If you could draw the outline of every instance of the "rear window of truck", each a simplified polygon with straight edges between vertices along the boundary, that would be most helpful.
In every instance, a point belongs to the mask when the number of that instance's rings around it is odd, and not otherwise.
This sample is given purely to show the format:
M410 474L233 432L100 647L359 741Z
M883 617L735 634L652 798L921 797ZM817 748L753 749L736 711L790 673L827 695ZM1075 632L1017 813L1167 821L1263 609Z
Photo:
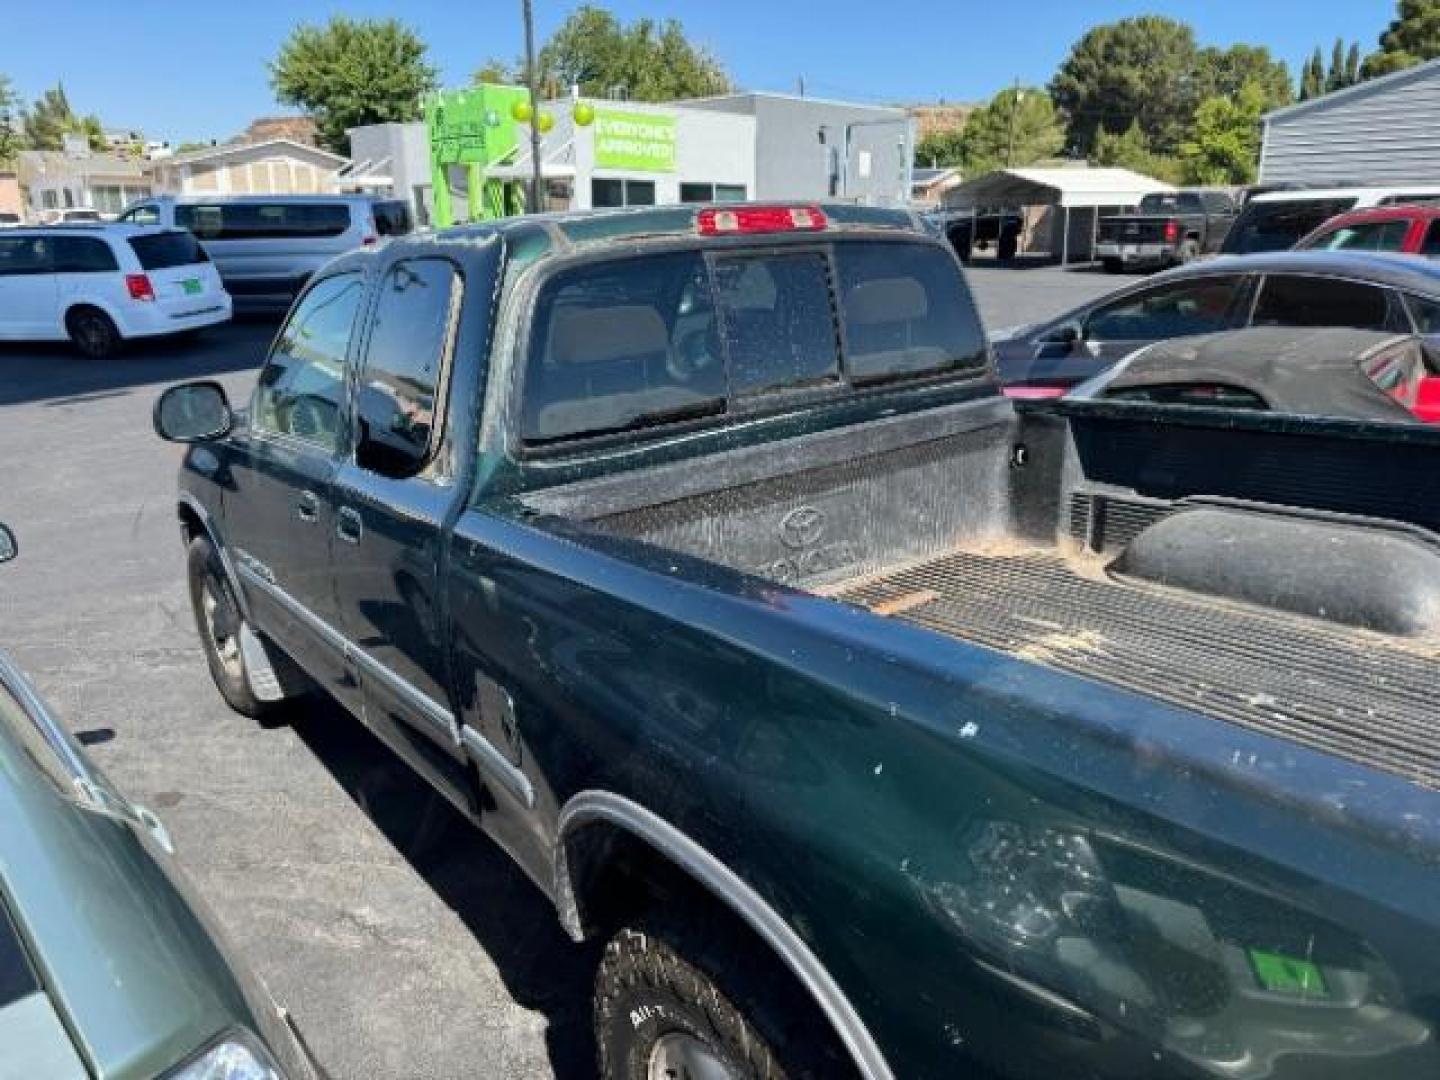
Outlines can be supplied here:
M209 262L208 256L192 234L181 231L172 231L130 238L129 243L145 272Z
M955 262L943 249L925 244L840 241L822 248L752 253L668 253L583 265L558 272L540 289L526 364L520 432L527 443L543 443L658 426L725 413L738 406L753 407L769 395L804 389L819 391L985 368L987 354L982 330Z

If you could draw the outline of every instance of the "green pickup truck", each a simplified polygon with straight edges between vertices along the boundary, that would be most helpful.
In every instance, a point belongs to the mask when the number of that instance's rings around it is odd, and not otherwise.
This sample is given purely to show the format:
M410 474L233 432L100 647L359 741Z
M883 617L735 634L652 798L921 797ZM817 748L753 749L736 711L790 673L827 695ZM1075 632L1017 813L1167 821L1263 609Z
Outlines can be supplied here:
M158 433L187 444L177 503L197 621L218 689L243 714L271 713L316 690L332 695L500 844L548 895L570 935L604 941L593 1002L602 1077L1433 1078L1440 1068L1440 755L1433 724L1440 615L1440 433L1391 425L1114 401L1009 402L995 387L984 333L953 251L906 214L857 207L745 205L531 217L413 237L330 264L296 301L242 410L213 382L171 387L154 408Z

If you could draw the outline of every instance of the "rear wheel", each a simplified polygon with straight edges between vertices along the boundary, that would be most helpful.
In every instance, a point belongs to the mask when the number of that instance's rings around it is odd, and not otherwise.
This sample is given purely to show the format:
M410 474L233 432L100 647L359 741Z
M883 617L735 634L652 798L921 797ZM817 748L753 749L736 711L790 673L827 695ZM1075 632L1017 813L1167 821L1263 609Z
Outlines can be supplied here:
M77 307L66 315L66 328L72 342L81 353L90 358L102 358L112 355L119 347L123 340L111 319L101 310L91 307Z
M795 1080L854 1076L854 1070L826 1021L770 953L758 945L723 914L708 911L702 901L694 917L661 914L621 929L608 943L597 974L595 992L595 1027L602 1080Z
M201 535L192 540L187 553L187 568L192 609L211 677L222 696L232 709L248 717L259 718L272 711L278 703L262 701L252 691L241 641L241 629L245 621L216 551L208 537Z

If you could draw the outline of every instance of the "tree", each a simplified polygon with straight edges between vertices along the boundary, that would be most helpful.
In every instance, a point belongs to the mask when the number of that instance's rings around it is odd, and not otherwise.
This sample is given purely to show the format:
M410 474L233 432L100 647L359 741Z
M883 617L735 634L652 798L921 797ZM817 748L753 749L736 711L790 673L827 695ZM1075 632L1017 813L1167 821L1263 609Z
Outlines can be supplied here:
M6 75L0 74L0 167L8 167L12 165L19 150L25 147L21 129L21 101L10 80Z
M106 144L102 125L98 117L93 114L82 117L74 113L62 84L57 83L55 87L45 91L23 118L25 142L33 149L57 151L63 149L65 135L83 134L92 150L103 150Z
M1405 69L1440 55L1440 0L1399 0L1396 17L1379 39L1380 49L1367 57L1362 66L1361 75L1366 79Z
M505 61L491 56L471 75L471 82L477 85L483 83L507 85L517 83L522 80L523 74L515 70Z
M1192 138L1182 144L1180 152L1185 181L1196 184L1213 185L1250 183L1255 179L1261 143L1261 117L1266 110L1265 92L1258 84L1248 83L1236 95L1210 97L1198 106L1195 114Z
M576 10L542 47L537 58L538 82L560 89L577 84L582 94L598 97L617 95L637 100L654 101L728 93L731 84L722 66L705 50L689 42L680 23L672 19L659 23L651 19L640 19L625 28L611 12L587 3Z
M1175 158L1154 153L1137 119L1123 132L1117 133L1101 129L1090 159L1096 165L1124 168L1171 183L1180 183L1182 179L1182 166Z
M1101 130L1117 135L1137 122L1150 148L1169 153L1178 145L1190 118L1193 96L1190 82L1196 67L1197 51L1193 31L1185 24L1157 16L1141 16L1092 28L1076 43L1049 86L1051 96L1068 120L1068 145L1083 156L1092 153Z
M355 20L336 15L324 26L302 24L296 27L269 66L272 86L280 102L300 106L314 118L323 144L334 151L347 151L347 128L376 123L418 119L421 95L437 86L435 69L426 62L427 49L421 38L397 20Z
M1324 83L1323 60L1318 45L1306 64L1302 76L1299 97L1301 101L1309 100L1319 96L1324 92Z
M1361 80L1361 56L1358 42L1352 42L1347 57L1345 69L1345 85L1350 86L1358 84Z
M948 167L963 166L965 154L963 128L948 128L933 132L918 141L915 150L915 163L917 167Z
M1065 132L1051 100L1043 90L1031 87L1004 89L969 117L960 135L961 162L967 175L978 175L1011 165L1019 167L1057 155L1064 146Z
M1330 93L1345 87L1345 62L1344 45L1341 39L1337 38L1333 46L1330 65L1325 82L1325 92Z
M1197 55L1192 87L1193 100L1199 102L1216 96L1235 97L1247 83L1257 86L1264 96L1267 110L1283 107L1295 100L1290 72L1284 61L1275 58L1266 47L1238 44L1225 49L1210 47L1200 49Z

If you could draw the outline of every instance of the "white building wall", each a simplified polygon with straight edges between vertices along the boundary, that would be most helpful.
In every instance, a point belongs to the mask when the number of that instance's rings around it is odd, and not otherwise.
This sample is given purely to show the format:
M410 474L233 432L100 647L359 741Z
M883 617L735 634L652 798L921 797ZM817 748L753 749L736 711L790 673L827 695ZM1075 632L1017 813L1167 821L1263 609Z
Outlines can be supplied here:
M1259 175L1261 182L1328 186L1428 182L1440 182L1440 62L1433 62L1270 115L1266 120Z

